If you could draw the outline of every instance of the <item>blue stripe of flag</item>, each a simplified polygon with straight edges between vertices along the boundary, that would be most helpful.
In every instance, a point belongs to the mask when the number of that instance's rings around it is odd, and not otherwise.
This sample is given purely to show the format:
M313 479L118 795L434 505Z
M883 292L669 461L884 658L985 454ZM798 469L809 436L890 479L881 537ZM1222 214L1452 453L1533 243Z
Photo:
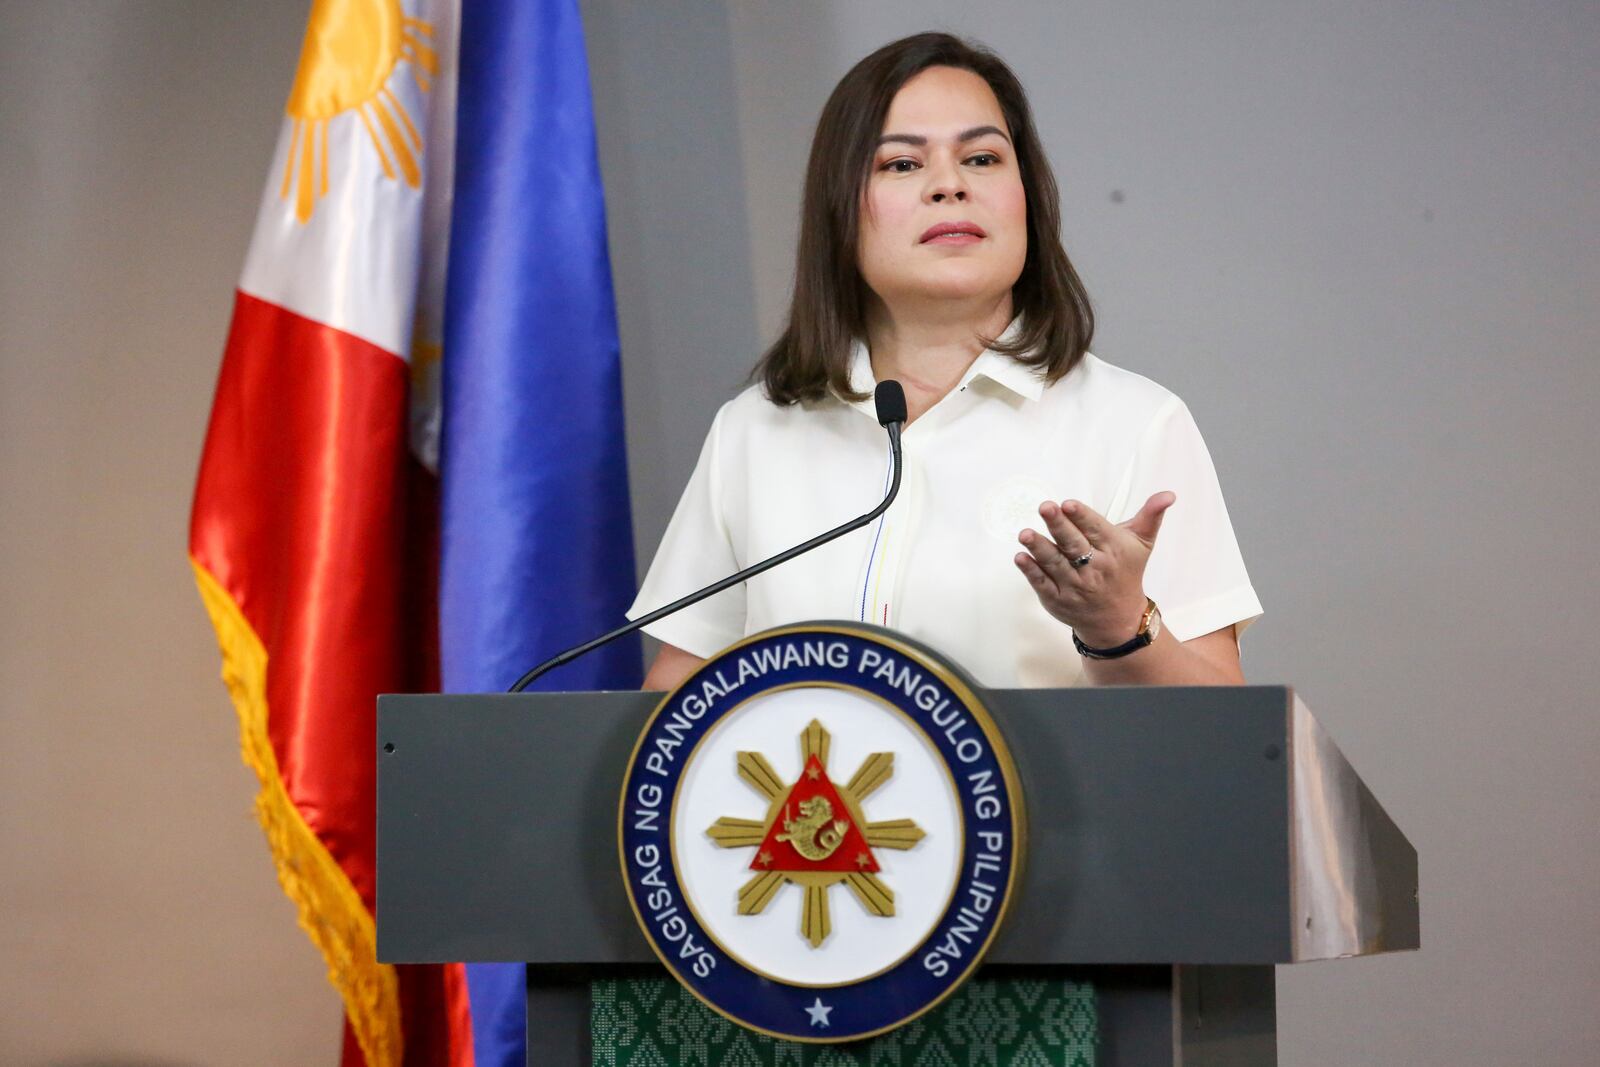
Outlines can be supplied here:
M505 689L530 665L621 622L635 590L617 332L593 114L581 20L575 0L473 0L462 7L455 172L442 382L440 639L444 687L457 693ZM525 1060L523 966L475 964L467 967L477 1067L519 1067ZM640 646L630 640L616 643L542 678L535 688L569 690L634 687L640 680Z

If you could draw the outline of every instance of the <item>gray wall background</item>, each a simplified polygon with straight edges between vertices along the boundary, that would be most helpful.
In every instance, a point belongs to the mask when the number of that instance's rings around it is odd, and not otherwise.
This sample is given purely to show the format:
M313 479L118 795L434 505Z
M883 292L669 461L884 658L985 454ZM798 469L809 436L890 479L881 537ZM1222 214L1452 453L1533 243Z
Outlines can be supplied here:
M1593 648L1600 384L1600 7L1589 1L1091 3L589 3L585 5L622 324L637 547L646 565L713 413L775 330L786 298L800 178L814 116L835 79L872 46L925 27L969 33L997 47L1027 83L1063 189L1067 245L1098 304L1098 354L1161 381L1188 399L1210 443L1267 616L1245 642L1248 675L1296 685L1422 853L1424 951L1287 969L1279 977L1283 1064L1589 1065L1600 1046L1600 834L1600 667ZM189 493L237 275L296 57L306 6L175 0L0 0L0 784L0 1061L9 1064L303 1064L335 1061L338 1005L274 878L248 809L252 788L183 553Z

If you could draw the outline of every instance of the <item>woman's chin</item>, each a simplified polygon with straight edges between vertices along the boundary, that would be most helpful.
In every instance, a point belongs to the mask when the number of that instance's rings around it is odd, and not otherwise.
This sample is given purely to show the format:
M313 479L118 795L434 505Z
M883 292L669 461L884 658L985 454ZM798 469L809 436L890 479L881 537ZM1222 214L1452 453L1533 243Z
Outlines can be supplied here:
M918 273L911 281L913 287L926 299L945 301L981 301L986 298L997 299L1011 290L1021 269L1002 271L995 269L995 264L967 261L950 260Z
M910 294L915 301L929 303L967 303L980 304L997 300L1010 292L1011 283L998 283L992 278L960 278L944 277L927 280Z

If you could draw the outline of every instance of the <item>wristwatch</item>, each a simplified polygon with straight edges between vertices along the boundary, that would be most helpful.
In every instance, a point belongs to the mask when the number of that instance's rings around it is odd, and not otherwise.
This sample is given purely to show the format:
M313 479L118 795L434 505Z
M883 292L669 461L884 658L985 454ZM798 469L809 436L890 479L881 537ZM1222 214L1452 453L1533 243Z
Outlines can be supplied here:
M1136 634L1129 640L1112 648L1104 649L1091 648L1083 643L1074 631L1072 636L1074 645L1078 653L1085 658L1101 660L1117 659L1130 654L1151 644L1161 631L1161 618L1159 610L1154 600L1147 597L1147 605Z

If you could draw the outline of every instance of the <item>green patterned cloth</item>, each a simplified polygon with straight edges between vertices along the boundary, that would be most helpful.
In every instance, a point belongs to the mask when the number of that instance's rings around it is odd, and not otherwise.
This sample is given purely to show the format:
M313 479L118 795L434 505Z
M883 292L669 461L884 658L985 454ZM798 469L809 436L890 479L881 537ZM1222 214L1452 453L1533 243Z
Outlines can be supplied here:
M1095 1067L1098 1021L1093 985L1057 979L975 978L929 1013L888 1034L857 1043L829 1046L782 1041L749 1032L708 1009L673 980L662 978L596 980L592 987L591 1032L594 1067Z

